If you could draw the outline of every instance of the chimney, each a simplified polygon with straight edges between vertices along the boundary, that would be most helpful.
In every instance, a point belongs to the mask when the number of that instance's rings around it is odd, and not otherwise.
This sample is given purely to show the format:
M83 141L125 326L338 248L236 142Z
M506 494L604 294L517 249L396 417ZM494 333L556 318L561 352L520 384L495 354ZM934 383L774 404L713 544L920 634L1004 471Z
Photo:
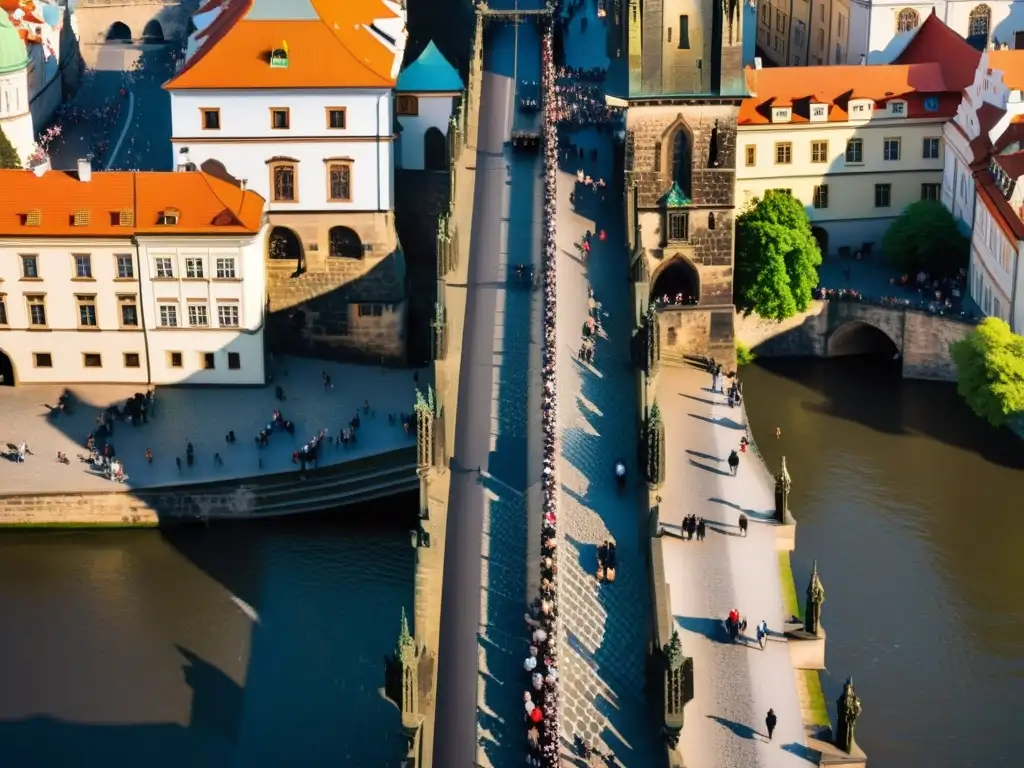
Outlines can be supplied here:
M87 156L86 158L81 158L77 160L78 170L78 177L81 182L87 182L91 181L92 167L91 157Z
M240 187L243 192L247 191L247 186L248 180L244 178L240 180Z
M866 65L866 56L865 54L861 54L859 63L862 67Z
M763 65L761 57L755 57L753 61L753 66L755 70L761 70Z

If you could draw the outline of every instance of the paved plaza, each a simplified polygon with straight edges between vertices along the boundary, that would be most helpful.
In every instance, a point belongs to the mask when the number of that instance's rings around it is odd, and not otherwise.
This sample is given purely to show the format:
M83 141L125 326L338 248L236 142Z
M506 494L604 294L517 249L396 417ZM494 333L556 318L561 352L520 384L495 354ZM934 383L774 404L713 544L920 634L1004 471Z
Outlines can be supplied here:
M283 357L277 361L275 382L284 388L286 401L276 400L274 385L255 388L157 388L155 414L149 423L137 427L119 422L110 440L129 477L123 487L90 471L76 456L85 453L85 438L92 432L101 409L124 401L146 387L138 385L78 385L70 387L76 401L70 415L51 410L63 388L57 384L0 388L0 446L9 460L0 462L0 487L3 493L38 493L108 491L232 479L293 470L291 454L325 427L335 438L359 410L361 423L355 446L327 445L321 455L322 467L415 444L414 433L406 434L399 418L389 424L388 414L412 413L415 396L414 372ZM295 424L294 435L273 431L268 447L260 449L255 442L256 433L269 422L275 408ZM10 459L11 449L25 440L33 454L22 465ZM194 444L196 460L192 467L185 466L185 447L190 440ZM333 389L326 393L321 376L324 370L331 375ZM58 450L67 454L72 462L64 466L54 459ZM237 442L230 445L224 441L228 429L236 433ZM153 463L145 462L145 448L152 449ZM213 457L219 453L223 463L218 466ZM361 411L369 399L370 413ZM178 470L175 459L180 457L183 469Z
M798 768L807 766L801 710L787 643L781 635L784 618L774 523L770 522L774 501L772 476L753 452L742 453L737 475L731 477L726 459L745 433L743 410L729 407L723 395L710 393L711 377L700 370L662 366L657 383L657 397L666 428L667 479L660 492L666 576L670 586L672 612L680 629L684 652L694 659L695 699L688 704L680 746L688 767ZM731 609L736 607L749 623L747 642L729 643L721 623ZM692 513L707 520L707 540L685 542L670 535L679 532L683 517ZM763 618L773 635L763 652L753 639L754 628ZM764 718L771 707L779 719L773 742L766 741ZM748 536L739 536L738 519L742 511L750 521Z

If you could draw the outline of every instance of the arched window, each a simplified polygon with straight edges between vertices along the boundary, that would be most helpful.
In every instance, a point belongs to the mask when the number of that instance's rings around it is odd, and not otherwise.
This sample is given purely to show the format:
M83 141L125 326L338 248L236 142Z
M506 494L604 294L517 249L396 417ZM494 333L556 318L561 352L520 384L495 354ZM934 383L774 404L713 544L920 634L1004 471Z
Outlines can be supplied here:
M329 253L330 257L359 259L363 258L363 246L358 234L350 228L342 226L336 226L329 229Z
M917 11L910 8L905 8L899 12L897 20L897 33L904 33L917 28L920 23L920 18Z
M708 215L708 230L715 230L716 224L715 214L711 211Z
M982 4L975 7L969 14L969 22L968 37L978 37L987 40L990 28L991 12L989 5Z
M692 197L691 188L691 179L693 159L692 154L692 143L690 135L685 126L680 125L676 130L671 142L671 159L672 179L687 197Z

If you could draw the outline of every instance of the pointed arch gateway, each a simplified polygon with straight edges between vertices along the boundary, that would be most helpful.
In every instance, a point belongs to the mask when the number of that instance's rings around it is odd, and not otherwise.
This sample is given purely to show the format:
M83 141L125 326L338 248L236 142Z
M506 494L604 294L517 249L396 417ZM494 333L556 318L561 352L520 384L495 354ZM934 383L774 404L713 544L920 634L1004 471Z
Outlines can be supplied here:
M651 277L651 298L659 306L685 306L699 304L700 298L700 277L699 272L691 260L682 253L677 252L664 261Z

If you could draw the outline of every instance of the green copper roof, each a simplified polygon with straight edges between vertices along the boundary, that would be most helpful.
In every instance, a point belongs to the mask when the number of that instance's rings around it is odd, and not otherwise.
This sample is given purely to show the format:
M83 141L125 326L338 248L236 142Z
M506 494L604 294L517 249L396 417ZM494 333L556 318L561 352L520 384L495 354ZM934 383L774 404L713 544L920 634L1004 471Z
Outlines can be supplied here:
M692 204L692 200L684 194L677 182L673 182L672 187L663 196L660 201L661 205L666 208L679 208L688 206Z
M27 49L24 42L10 20L6 12L0 11L0 74L6 74L26 68L28 63Z

